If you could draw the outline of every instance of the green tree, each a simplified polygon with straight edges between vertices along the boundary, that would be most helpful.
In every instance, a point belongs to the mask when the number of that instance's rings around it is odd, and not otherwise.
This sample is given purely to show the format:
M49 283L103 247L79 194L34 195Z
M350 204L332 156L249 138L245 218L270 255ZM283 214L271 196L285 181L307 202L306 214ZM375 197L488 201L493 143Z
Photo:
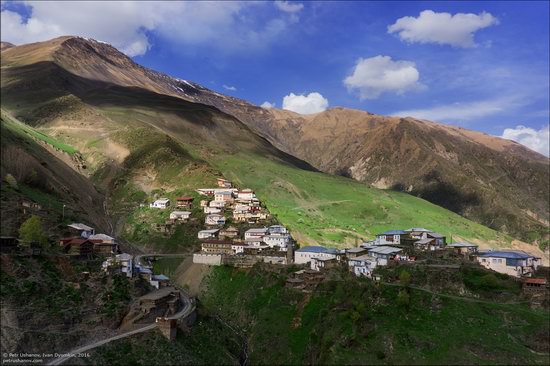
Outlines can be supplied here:
M410 274L407 270L403 269L400 273L399 278L400 283L406 286L410 284L411 279L411 275Z
M47 238L44 232L42 225L42 221L40 217L33 215L22 224L19 230L19 233L22 240L27 243L35 242L43 245L47 243Z
M396 302L398 306L408 307L410 301L410 297L408 293L404 288L403 290L399 291Z

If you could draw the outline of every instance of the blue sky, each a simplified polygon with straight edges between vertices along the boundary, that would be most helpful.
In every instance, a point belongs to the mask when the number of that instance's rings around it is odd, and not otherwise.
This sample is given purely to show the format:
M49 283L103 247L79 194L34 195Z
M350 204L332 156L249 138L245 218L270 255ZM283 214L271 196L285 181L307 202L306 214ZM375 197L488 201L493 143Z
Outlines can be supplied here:
M191 2L126 2L2 2L2 40L18 44L42 40L65 34L81 35L109 42L134 58L136 62L177 77L197 82L217 91L244 99L259 105L267 101L302 113L317 112L328 107L341 106L387 115L410 115L465 127L516 140L548 156L549 90L549 2L472 2L365 2Z

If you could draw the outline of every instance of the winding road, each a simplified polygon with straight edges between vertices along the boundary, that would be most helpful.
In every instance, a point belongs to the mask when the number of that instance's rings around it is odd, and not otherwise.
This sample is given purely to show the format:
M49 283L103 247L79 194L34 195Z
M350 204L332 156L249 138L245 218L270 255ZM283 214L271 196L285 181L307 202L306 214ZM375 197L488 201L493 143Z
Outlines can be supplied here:
M60 365L73 357L78 357L78 355L111 342L155 329L158 326L154 323L108 338L88 344L61 354L56 358L47 363L47 365ZM179 312L168 317L168 319L180 319L185 318L191 314L195 309L195 303L182 288L174 285L180 292L181 301L183 305ZM143 254L135 257L135 262L143 267L150 268L150 265L141 263L143 257L184 257L190 254Z

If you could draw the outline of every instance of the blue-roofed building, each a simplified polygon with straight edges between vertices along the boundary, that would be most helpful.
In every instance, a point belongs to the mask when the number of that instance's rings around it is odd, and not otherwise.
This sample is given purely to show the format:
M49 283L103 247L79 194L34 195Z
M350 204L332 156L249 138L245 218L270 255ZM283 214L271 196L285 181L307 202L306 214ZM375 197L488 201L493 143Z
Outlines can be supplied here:
M149 282L152 286L158 289L169 285L169 278L166 276L162 274L158 274L160 275L152 275L152 277L150 281Z
M403 230L391 230L380 234L376 234L376 239L375 241L376 245L397 245L401 244L401 240L408 237L409 233Z
M532 255L524 251L506 250L497 250L481 253L477 257L477 259L480 264L486 268L502 273L517 277L531 277L541 263L541 258Z
M337 249L331 248L327 248L320 246L307 246L299 249L295 251L294 256L294 262L297 264L303 264L311 262L312 258L323 259L338 259L340 253Z

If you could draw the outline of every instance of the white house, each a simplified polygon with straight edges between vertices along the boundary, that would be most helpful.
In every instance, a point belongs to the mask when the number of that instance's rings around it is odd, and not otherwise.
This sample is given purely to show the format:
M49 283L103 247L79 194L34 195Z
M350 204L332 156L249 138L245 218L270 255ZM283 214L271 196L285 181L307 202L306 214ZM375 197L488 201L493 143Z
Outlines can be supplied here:
M187 220L190 218L191 212L187 211L174 211L170 213L170 217L168 217L172 220L178 220L182 221Z
M268 228L269 230L269 234L273 235L274 234L278 234L282 235L283 234L287 234L288 232L287 228L283 226L279 225L273 225Z
M499 250L497 251L491 251L479 254L476 260L484 267L495 271L517 277L531 277L541 263L541 258L534 256L522 251L504 250Z
M162 198L157 200L156 200L152 203L150 205L151 208L155 208L166 209L169 205L170 207L170 200L167 198Z
M377 234L376 237L376 242L375 240L376 245L399 245L401 242L401 237L409 234L405 231L401 230L390 230L392 231L387 231L381 234Z
M265 228L254 228L247 230L244 234L244 239L247 240L251 240L258 239L261 241L264 236L268 234L268 228L263 227Z
M219 214L223 211L219 208L215 207L204 207L204 213L209 214Z
M218 178L217 181L218 188L219 187L226 188L230 188L232 187L232 183L228 180L222 178Z
M447 244L446 248L455 251L456 253L463 254L476 253L477 251L478 246L477 245L465 242L459 242L457 243Z
M221 215L217 214L209 214L211 215L207 215L205 219L205 224L208 225L224 225L225 223L225 217Z
M233 196L231 191L220 191L214 193L214 201L229 202L233 201Z
M411 228L404 231L407 232L411 238L416 239L426 239L427 237L427 233L431 232L433 231L423 228Z
M368 255L377 258L378 265L387 265L389 260L393 259L398 253L402 251L402 249L389 246L378 246L368 250Z
M376 267L378 263L377 258L373 257L369 255L363 255L348 259L348 265L351 271L353 271L356 276L361 276L372 277L372 272Z
M231 246L231 247L235 254L244 253L244 248L246 245L245 243L241 242L233 242Z
M237 197L240 200L252 200L256 198L256 196L254 192L250 189L243 189L238 192Z
M295 251L294 256L294 262L297 264L303 264L311 262L312 258L337 258L339 253L336 249L331 248L327 248L319 246L306 246Z
M133 275L133 256L127 253L123 253L115 256L116 260L122 267L122 273L126 273L127 277L132 277Z
M262 237L262 241L271 248L278 247L282 251L287 251L287 249L290 244L291 240L291 236L288 234L270 234Z
M224 208L226 204L226 201L211 201L209 204L210 207L215 208Z
M117 244L116 239L108 235L100 233L101 234L94 234L89 236L88 239L93 240L101 240L102 243L113 244Z
M310 259L310 269L312 270L319 271L335 266L337 262L336 258L314 257Z
M123 253L115 256L116 257L111 257L102 263L103 270L108 272L108 268L114 266L120 266L121 272L126 274L126 276L131 278L133 275L133 256L127 253Z
M69 225L67 225L70 231L79 235L80 236L84 238L89 238L90 236L95 234L95 229L87 225L80 223L73 223Z
M244 204L236 204L234 208L234 213L245 213L250 211L251 210L251 206Z
M208 230L202 230L198 232L198 238L201 239L212 239L217 238L219 230L220 229L210 229Z

